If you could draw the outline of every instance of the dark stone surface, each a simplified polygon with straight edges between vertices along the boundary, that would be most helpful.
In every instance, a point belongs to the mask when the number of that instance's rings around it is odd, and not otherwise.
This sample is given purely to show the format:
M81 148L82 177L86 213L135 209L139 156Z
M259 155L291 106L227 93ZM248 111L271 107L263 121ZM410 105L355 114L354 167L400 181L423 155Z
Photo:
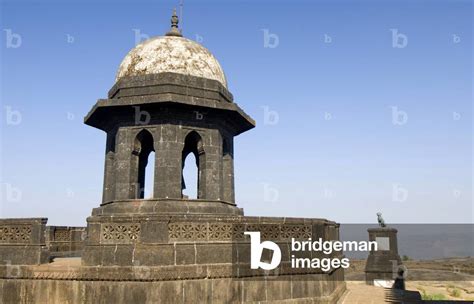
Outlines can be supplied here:
M46 246L48 247L50 254L50 258L59 257L80 257L82 253L85 237L86 239L86 228L84 227L51 226L47 226L45 233Z
M227 215L229 214L242 215L244 211L231 203L217 200L187 199L134 199L132 200L118 200L111 202L104 203L98 208L93 209L92 215L97 216L106 215L157 214L200 214Z
M0 298L0 303L131 303L216 303L282 301L289 303L333 303L341 296L345 289L343 268L335 269L326 274L316 269L294 271L288 267L288 252L283 254L282 266L278 271L269 273L258 270L249 271L248 240L242 239L243 230L261 231L263 239L277 240L284 253L287 245L284 239L290 237L302 238L317 237L314 232L320 233L323 238L333 238L337 236L338 224L327 220L311 219L204 215L186 215L142 214L138 215L106 216L88 218L90 239L98 240L97 244L87 242L81 264L57 266L53 264L33 265L11 265L0 266L0 288L3 292ZM103 225L115 225L124 229L104 230ZM167 236L155 237L157 233Z
M315 239L335 240L338 234L333 231L339 229L339 224L330 221L318 219L298 219L258 217L254 217L211 214L133 214L121 213L88 217L89 236L85 244L82 261L84 265L116 265L120 266L141 265L153 266L158 265L193 264L248 263L250 259L249 239L243 231L261 231L262 240L273 240L281 247L282 261L290 261L289 251L291 238L306 239L310 238ZM264 252L263 258L269 260L271 256L264 256L272 252ZM304 254L311 259L313 253L309 251ZM118 258L119 253L124 256Z
M115 304L136 303L247 303L283 301L287 303L336 303L345 290L345 283L341 281L335 281L331 284L325 284L324 291L319 288L319 282L303 275L286 276L284 280L275 280L268 278L254 279L250 278L242 279L223 278L209 279L156 281L93 280L93 281L78 279L74 280L68 279L6 279L0 278L0 288L3 292L0 296L0 303L48 303L53 304L72 303L111 303ZM317 296L315 289L326 295Z
M393 228L384 227L382 228L374 228L368 229L369 237L369 241L375 241L377 237L388 238L389 242L389 250L385 250L371 251L368 256L365 269L366 277L366 284L373 285L374 280L394 280L397 276L398 267L402 265L401 259L398 253L397 230Z
M217 81L171 73L162 73L121 79L109 93L110 99L99 101L85 119L85 123L107 132L103 199L103 203L143 198L144 172L148 155L151 151L155 151L154 185L153 199L182 199L182 176L183 162L188 153L194 153L198 162L198 199L219 202L235 205L233 162L233 137L254 127L256 123L232 101L232 95ZM229 208L221 208L216 212L242 212ZM182 207L175 212L183 212Z
M26 265L46 263L49 261L49 251L45 239L45 234L47 218L11 218L9 219L0 219L0 264L15 265Z

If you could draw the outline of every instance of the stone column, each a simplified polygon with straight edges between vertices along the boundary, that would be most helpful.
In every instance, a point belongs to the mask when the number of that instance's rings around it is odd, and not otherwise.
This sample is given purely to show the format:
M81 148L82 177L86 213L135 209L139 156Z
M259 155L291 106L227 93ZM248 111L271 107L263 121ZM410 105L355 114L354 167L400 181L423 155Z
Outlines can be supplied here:
M365 267L366 279L366 283L370 285L374 285L374 280L379 281L385 281L390 282L394 280L397 276L398 267L402 264L398 251L397 236L397 230L393 228L386 227L376 228L368 229L369 237L369 241L373 241L377 242L378 251L370 251Z
M233 140L227 140L223 143L222 164L222 180L221 199L224 201L235 204L234 183L234 175L233 152Z
M103 195L102 202L108 202L114 200L115 196L115 169L114 165L115 153L115 140L116 132L107 132L106 150L105 157L104 174L103 191Z
M131 199L135 197L134 189L131 184L131 159L133 144L130 132L132 130L125 128L120 128L117 132L116 138L115 167L115 199L118 200Z
M203 191L204 195L202 198L209 200L221 200L221 191L220 187L222 147L219 131L215 130L208 130L206 138L203 138L203 148L205 152L205 163L203 164L200 158L200 166L204 166L200 170L200 179L199 192Z
M160 198L181 199L182 195L181 186L182 151L184 143L178 141L177 125L166 124L158 127L154 135L155 141L155 164L154 187L154 198Z

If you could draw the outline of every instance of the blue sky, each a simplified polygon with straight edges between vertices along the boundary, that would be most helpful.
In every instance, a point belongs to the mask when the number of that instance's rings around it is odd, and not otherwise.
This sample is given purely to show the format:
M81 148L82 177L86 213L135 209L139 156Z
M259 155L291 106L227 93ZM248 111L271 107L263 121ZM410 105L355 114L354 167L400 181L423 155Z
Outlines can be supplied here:
M249 215L284 216L328 218L343 223L376 222L375 212L381 211L388 223L473 223L472 174L472 52L472 1L195 1L185 0L182 26L185 36L202 43L217 57L226 73L230 89L239 105L257 121L256 128L237 137L235 143L235 166L237 203ZM1 217L48 217L51 225L84 225L86 217L101 202L105 133L82 124L82 119L98 98L104 98L112 85L121 60L135 44L137 32L151 36L164 34L168 30L171 11L179 1L1 1L1 78Z

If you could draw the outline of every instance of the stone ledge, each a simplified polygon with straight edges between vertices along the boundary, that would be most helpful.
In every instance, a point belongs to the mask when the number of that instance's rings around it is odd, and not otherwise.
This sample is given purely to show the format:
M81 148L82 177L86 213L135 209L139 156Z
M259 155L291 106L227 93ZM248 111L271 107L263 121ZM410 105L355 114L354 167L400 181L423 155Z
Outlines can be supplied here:
M175 303L179 304L192 303L281 303L289 304L314 303L323 304L336 303L346 289L345 282L333 278L310 275L284 276L281 281L265 280L241 279L237 280L230 278L204 279L148 282L132 281L103 281L99 280L83 281L48 279L18 279L0 280L0 287L4 292L0 296L0 302L7 303L48 303L53 304L66 303L93 303L101 299L100 303ZM340 272L332 275L334 277L340 277ZM319 284L311 284L317 280Z
M137 221L145 219L156 221L174 222L186 220L186 221L209 222L216 222L247 223L276 224L311 224L332 225L339 227L337 222L321 218L308 218L286 217L271 217L228 215L195 214L146 214L118 215L114 214L108 216L104 215L99 217L90 217L86 220L89 222L102 222L102 220L109 222L121 222Z
M232 264L181 265L161 266L156 266L152 267L148 266L68 266L66 265L56 266L52 263L35 266L28 265L0 266L0 279L23 279L46 280L101 281L142 281L147 282L204 279L229 278L237 280L244 279L253 279L257 280L265 278L269 278L275 281L282 280L285 276L304 275L319 275L330 276L339 269L334 269L329 272L323 272L319 269L291 269L289 263L282 263L282 270L277 274L271 274L258 270L251 270L249 264L241 264L247 271L239 275L235 274L235 269L236 265Z
M239 208L233 203L224 201L196 199L142 199L138 200L134 199L128 200L118 200L102 203L101 207L93 209L92 215L117 215L122 214L130 216L137 214L185 214L189 215L194 214L198 215L209 214L217 216L228 214L233 215L243 215L243 210Z

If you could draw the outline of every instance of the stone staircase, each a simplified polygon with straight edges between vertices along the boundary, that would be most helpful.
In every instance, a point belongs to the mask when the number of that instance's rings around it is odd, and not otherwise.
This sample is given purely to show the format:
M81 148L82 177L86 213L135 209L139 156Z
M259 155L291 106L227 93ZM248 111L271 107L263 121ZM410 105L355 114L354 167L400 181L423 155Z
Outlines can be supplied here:
M347 282L347 292L337 304L365 304L406 303L425 303L448 304L452 303L461 304L473 304L472 301L423 301L419 292L415 291L403 291L378 287L367 285L363 282Z

